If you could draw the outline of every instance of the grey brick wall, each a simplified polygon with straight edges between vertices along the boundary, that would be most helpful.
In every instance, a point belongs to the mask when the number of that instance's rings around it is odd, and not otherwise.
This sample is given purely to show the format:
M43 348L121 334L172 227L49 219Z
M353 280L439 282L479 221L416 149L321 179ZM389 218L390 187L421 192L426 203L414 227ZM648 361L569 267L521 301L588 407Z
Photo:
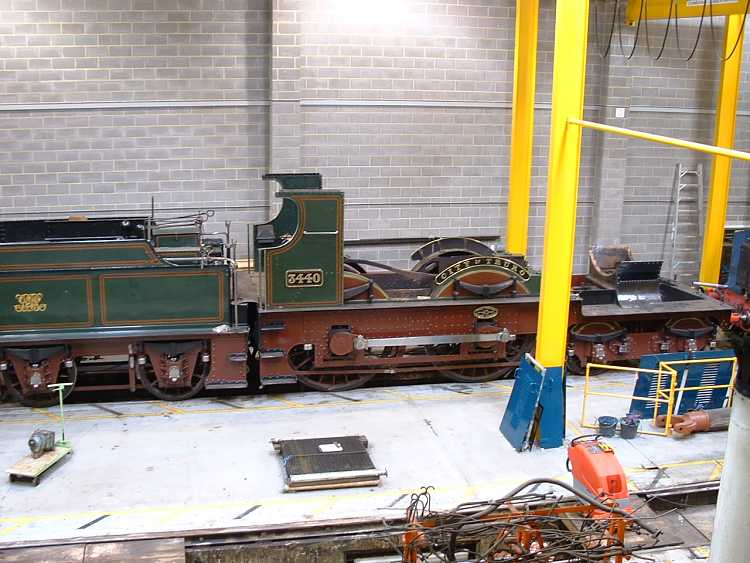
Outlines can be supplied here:
M325 0L0 0L0 111L0 217L110 213L149 209L151 195L162 212L217 208L213 229L231 219L243 253L245 226L269 215L271 187L259 180L264 171L322 171L326 186L346 191L346 237L359 239L464 235L485 236L505 235L514 43L514 0L386 0L369 3ZM593 13L587 70L587 118L711 143L719 60L708 30L692 62L683 61L697 28L682 28L683 53L670 41L660 62L646 55L644 40L629 62L619 51L616 37L610 58L599 57ZM595 242L631 244L639 257L653 259L662 257L674 164L705 164L707 187L711 159L685 151L586 131L582 154L575 270L585 271L587 247ZM530 262L540 265L544 222L554 31L554 0L542 0L534 163L529 241ZM750 222L750 166L735 163L729 222ZM407 266L412 245L352 248L351 253ZM744 126L750 112L750 93L743 91L736 146L750 145ZM663 25L651 24L651 45L659 43ZM635 31L624 27L624 43L627 50ZM615 107L627 108L626 118L615 118ZM717 19L717 39L721 40L722 26Z
M161 100L221 100L266 99L268 86L268 41L267 8L263 0L2 0L0 8L0 102L15 103Z

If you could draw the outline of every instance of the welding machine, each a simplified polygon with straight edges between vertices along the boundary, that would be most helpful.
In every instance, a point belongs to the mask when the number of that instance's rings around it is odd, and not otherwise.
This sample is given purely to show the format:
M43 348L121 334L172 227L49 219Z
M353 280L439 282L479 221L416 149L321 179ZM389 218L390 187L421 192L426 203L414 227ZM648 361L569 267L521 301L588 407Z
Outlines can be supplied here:
M569 445L568 452L567 469L573 473L574 487L603 501L612 501L624 508L628 501L629 495L625 473L612 448L600 440L598 435L585 435L573 439Z

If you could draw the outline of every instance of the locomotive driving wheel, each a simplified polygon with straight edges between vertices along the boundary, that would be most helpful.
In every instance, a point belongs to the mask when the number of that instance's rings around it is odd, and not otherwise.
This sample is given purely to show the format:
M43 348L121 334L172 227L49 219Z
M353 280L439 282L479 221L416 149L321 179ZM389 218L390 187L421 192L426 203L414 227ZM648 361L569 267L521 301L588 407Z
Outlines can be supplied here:
M515 370L516 366L504 367L478 365L457 369L438 369L439 373L451 380L464 383L475 383L493 381L493 380L510 378ZM535 337L531 335L518 335L516 340L506 343L506 362L519 362L524 354L532 350L535 342ZM458 353L458 345L445 345L447 348L437 347L438 354Z
M4 388L11 399L25 406L36 408L50 407L58 404L59 400L58 392L54 391L47 391L29 394L25 394L22 386L17 376L12 362L8 362L8 368L3 373ZM63 388L63 399L66 399L74 389L77 378L77 366L75 362L72 362L72 367L66 367L61 364L57 379L57 383L72 383L72 385Z
M305 349L304 345L296 345L289 350L288 357L291 367L297 371L297 380L305 386L315 390L328 392L333 391L343 391L355 389L364 385L374 377L374 373L339 372L335 371L318 372L313 370L314 362L314 349Z
M183 386L162 386L149 360L144 365L136 364L136 374L145 389L152 395L158 399L169 401L176 401L185 400L193 397L200 392L203 388L210 369L210 364L203 362L197 362L192 374Z

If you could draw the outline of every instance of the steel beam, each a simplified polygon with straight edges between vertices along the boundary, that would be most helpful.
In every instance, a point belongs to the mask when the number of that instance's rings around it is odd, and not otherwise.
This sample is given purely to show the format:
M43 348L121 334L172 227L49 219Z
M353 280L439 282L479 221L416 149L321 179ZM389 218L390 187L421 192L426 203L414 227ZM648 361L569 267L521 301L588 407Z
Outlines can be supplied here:
M535 84L538 35L539 0L516 0L516 15L514 61L514 79L510 158L509 197L507 215L506 249L510 252L525 255L527 250L528 224L533 150Z
M743 49L743 41L740 35L743 31L743 15L733 15L726 18L721 77L715 128L715 145L722 147L732 147L734 143L736 116L740 84ZM713 162L707 214L706 218L699 280L714 283L719 281L725 224L730 185L732 160L728 156L716 155Z
M628 0L626 11L626 20L629 25L635 25L639 19L658 20L665 20L669 18L698 18L702 15L707 19L709 15L718 16L726 16L734 14L744 14L747 6L746 0L715 0L710 4L711 0L686 0Z
M574 248L582 129L568 124L569 119L581 119L583 112L589 6L589 0L558 0L556 12L551 129L543 261L536 350L536 359L547 368L562 368L565 362L571 282Z

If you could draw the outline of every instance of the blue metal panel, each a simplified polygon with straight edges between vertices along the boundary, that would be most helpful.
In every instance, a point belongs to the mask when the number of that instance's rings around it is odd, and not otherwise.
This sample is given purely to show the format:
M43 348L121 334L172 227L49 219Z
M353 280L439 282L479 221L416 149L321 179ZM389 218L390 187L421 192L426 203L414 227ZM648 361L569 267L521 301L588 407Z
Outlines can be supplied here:
M530 448L538 427L539 445L543 448L553 448L562 446L564 435L564 392L562 367L547 368L543 371L526 356L522 360L517 370L513 389L500 426L500 431L518 452Z
M727 280L727 284L731 290L740 293L744 292L742 288L738 286L737 279L737 271L738 271L741 254L741 247L744 242L750 238L750 230L739 230L734 232L733 238L732 252L729 269L729 275Z
M563 367L548 367L547 370L540 403L542 408L540 423L539 445L543 448L556 448L562 446L565 432L565 392L563 372Z
M731 381L732 362L718 362L701 364L674 366L678 373L677 387L695 387L705 385L726 385ZM722 408L727 395L727 389L679 392L675 400L674 414L681 414L690 410ZM678 353L647 355L641 358L640 367L646 369L658 369L659 363L692 359L732 358L735 354L730 350L714 350L692 353ZM639 396L656 397L657 378L656 374L642 373L638 377L633 394ZM653 414L653 401L634 399L631 403L630 412L636 413L645 418L650 418ZM662 377L661 390L668 390L670 382L669 377ZM661 404L658 410L660 414L667 414L667 404Z
M688 352L680 352L678 353L672 353L645 355L641 357L639 367L643 369L658 370L660 361L679 361L688 359ZM655 397L658 378L656 374L646 373L639 373L635 386L633 396ZM649 418L653 417L654 401L632 399L629 413L633 413L637 414L642 418ZM661 386L662 390L669 388L669 379L666 375L662 377L662 382ZM660 415L666 413L666 405L660 405L659 410Z
M537 370L536 366L524 357L517 370L511 395L500 425L500 431L518 452L528 447L528 439L532 431L541 394L542 374Z
M713 363L696 364L687 366L686 373L683 378L684 383L678 382L678 387L693 387L711 385L725 385L730 382L732 373L732 362L717 362ZM684 391L676 396L675 413L681 414L689 410L722 408L727 397L727 388L721 389ZM714 350L696 353L694 359L731 358L736 354L731 350Z

